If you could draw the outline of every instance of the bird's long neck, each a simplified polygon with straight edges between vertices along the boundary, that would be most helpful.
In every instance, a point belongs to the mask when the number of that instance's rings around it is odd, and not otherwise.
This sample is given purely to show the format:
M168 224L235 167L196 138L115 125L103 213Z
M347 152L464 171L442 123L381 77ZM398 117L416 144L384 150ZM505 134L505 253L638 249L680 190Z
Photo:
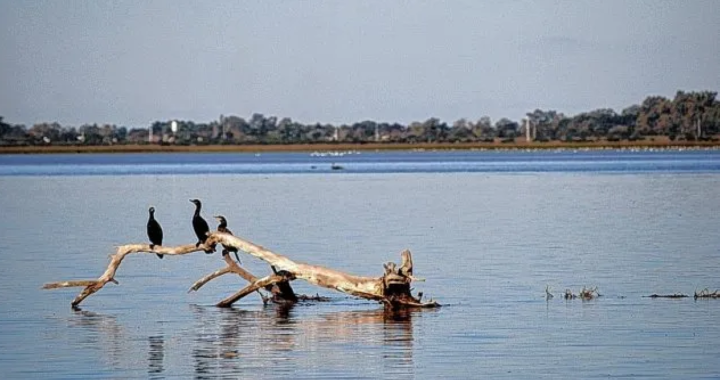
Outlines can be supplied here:
M221 221L218 227L218 230L222 230L226 228L227 226L227 222L223 220L224 221Z
M150 220L154 220L154 213L155 212L151 211L149 213L149 218Z
M195 211L194 216L200 216L201 206L201 204L196 204L196 208Z

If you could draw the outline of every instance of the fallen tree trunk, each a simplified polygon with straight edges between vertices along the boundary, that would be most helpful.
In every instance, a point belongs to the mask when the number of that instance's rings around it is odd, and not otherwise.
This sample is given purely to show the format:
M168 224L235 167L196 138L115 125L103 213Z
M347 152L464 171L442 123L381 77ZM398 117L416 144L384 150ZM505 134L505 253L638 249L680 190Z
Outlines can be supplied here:
M42 289L55 289L69 287L85 287L70 305L77 307L84 299L100 290L109 282L118 283L115 279L116 272L126 256L132 253L158 253L166 255L183 255L195 252L212 252L217 243L243 251L270 264L274 273L261 279L239 266L224 250L223 257L227 266L203 277L194 283L188 291L196 291L210 281L229 273L235 273L250 283L241 290L219 302L217 306L228 307L249 294L263 288L272 293L272 301L278 303L296 303L298 299L289 283L296 279L303 279L312 284L366 299L379 301L392 308L409 307L427 308L441 306L435 301L422 302L421 292L417 298L411 295L410 285L413 280L420 280L412 276L413 266L411 252L406 250L401 253L401 264L399 268L393 263L384 264L385 274L379 277L366 277L353 275L328 268L297 262L243 239L224 233L215 232L210 234L204 245L196 246L192 244L173 247L156 246L152 247L147 244L131 244L118 247L115 254L110 256L110 262L104 273L97 280L78 280L49 283L44 285ZM268 301L261 293L264 302ZM305 297L302 299L313 299L313 297Z
M369 277L357 276L329 268L297 262L244 239L228 234L216 232L209 235L206 243L211 245L220 243L224 246L238 249L266 262L281 271L277 272L288 279L301 279L315 285L331 289L362 298L379 301L390 307L439 307L438 303L434 301L422 302L420 298L413 297L410 291L411 282L418 279L413 276L413 265L411 252L406 250L401 253L401 264L399 268L393 263L386 263L384 276L377 277Z

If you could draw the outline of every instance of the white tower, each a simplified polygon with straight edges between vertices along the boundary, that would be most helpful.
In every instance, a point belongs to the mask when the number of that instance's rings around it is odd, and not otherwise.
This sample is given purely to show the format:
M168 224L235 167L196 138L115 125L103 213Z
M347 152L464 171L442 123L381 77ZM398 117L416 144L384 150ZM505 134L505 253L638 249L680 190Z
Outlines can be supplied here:
M531 141L532 137L531 136L531 129L530 122L529 118L524 118L523 120L525 127L526 140L527 142Z
M171 130L173 134L177 134L178 124L176 120L172 120L174 121L171 121Z

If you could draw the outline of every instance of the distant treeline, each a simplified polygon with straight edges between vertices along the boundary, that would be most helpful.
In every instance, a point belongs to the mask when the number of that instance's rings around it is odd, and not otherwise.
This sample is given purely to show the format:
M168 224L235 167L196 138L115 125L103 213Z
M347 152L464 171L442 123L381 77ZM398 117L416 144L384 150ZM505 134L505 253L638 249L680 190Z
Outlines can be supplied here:
M63 126L58 123L39 123L30 127L7 124L0 116L0 146L61 146L65 145L84 146L127 144L203 145L216 144L306 144L335 142L340 143L406 143L503 142L510 143L530 137L533 141L633 141L660 136L679 141L714 140L720 133L720 101L716 100L717 91L689 92L678 91L674 99L657 96L648 97L639 105L632 105L618 113L612 109L598 109L570 117L553 110L536 110L527 114L526 120L515 121L503 118L493 123L489 117L481 117L476 121L460 119L450 124L435 118L403 125L398 123L380 123L373 121L362 121L350 125L306 124L296 122L291 119L254 114L247 120L237 116L221 116L219 120L203 123L188 121L158 121L144 128L130 128L108 124L101 125Z

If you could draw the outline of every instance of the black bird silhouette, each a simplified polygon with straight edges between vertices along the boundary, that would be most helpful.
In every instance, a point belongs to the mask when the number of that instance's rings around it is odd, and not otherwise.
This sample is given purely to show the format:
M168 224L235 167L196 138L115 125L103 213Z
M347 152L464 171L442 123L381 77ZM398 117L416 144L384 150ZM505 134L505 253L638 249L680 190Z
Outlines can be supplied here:
M158 222L154 217L155 210L154 207L149 207L149 218L147 224L147 233L148 237L151 242L150 248L153 249L155 245L162 246L163 235L163 231L161 226ZM157 253L155 254L161 259L163 258L163 254Z
M194 203L196 207L192 221L194 231L199 241L196 243L196 247L198 247L202 244L204 244L207 238L207 234L209 231L209 227L207 223L204 219L200 214L201 209L202 205L200 199L190 199L190 202ZM204 251L209 254L213 251Z
M221 215L214 216L219 222L217 229L218 232L225 233L233 235L232 231L227 228L227 221L225 217ZM237 248L231 247L227 247L223 246L224 248L223 253L222 251L223 256L229 253L229 252L233 252L238 262L241 263L241 260L239 259L238 252Z

